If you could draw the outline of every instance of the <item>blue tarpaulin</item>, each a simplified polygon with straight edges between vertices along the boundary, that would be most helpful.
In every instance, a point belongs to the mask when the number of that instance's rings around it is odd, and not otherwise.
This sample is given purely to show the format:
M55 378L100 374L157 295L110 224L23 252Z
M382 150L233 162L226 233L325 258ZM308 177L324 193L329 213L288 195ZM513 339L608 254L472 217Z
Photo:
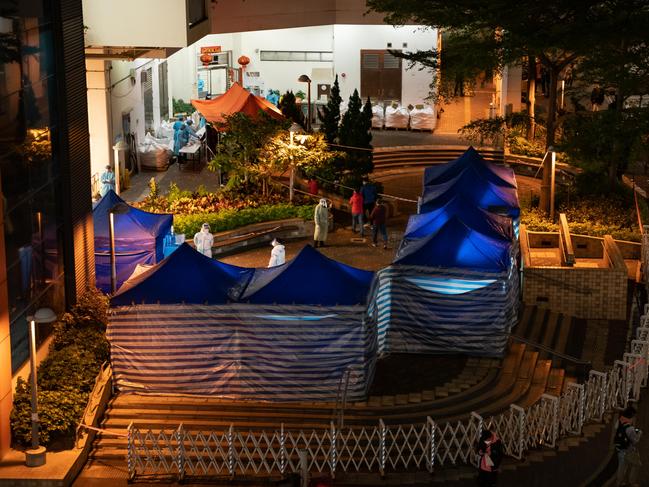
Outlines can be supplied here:
M460 197L474 206L491 211L505 214L511 217L518 217L520 213L518 197L516 188L495 185L488 180L476 177L473 173L466 171L453 178L439 184L425 186L422 196L420 211L422 213L428 212L445 205L456 197Z
M459 268L495 272L501 272L507 270L511 264L511 255L512 243L489 237L471 228L457 216L453 216L444 223L435 233L423 238L402 242L394 261L395 264L418 266Z
M173 216L169 214L159 214L151 213L129 206L125 214L114 214L114 233L116 258L117 290L132 273L138 264L152 265L164 259L164 238L170 231L173 221ZM96 274L96 286L104 292L110 292L110 260L109 215L110 211L116 204L125 202L113 191L109 191L97 204L93 210L95 254Z
M410 216L403 239L410 240L427 237L435 233L451 218L456 216L470 228L492 238L508 241L513 239L513 233L512 222L510 218L498 215L476 207L457 195L444 205L429 212Z
M125 282L118 292L111 300L111 305L127 305L133 303L154 303L159 302L163 304L181 303L194 304L222 304L228 302L230 289L239 283L248 281L254 270L227 264L207 257L198 252L185 242L168 257L158 264Z
M441 164L426 168L423 180L424 186L435 184L439 184L450 180L465 172L471 173L474 177L478 177L498 186L505 186L513 188L517 188L514 172L510 167L486 161L474 147L469 147L462 156L445 164Z
M297 304L326 306L364 304L372 281L373 273L348 266L324 256L308 244L295 258L283 265L267 269L257 269L249 283L237 293L239 301L260 304Z

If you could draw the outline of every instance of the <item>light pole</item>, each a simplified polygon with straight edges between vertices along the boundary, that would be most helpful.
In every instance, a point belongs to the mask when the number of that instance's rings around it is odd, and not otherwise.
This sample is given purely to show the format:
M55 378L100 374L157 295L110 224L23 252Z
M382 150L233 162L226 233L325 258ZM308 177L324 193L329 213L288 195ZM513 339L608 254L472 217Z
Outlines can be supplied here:
M307 82L307 89L308 111L308 118L306 130L309 132L311 131L311 119L312 115L311 108L311 79L307 75L303 74L298 79L299 82Z
M121 191L120 176L121 178L121 154L130 148L127 143L120 139L113 147L114 153L115 162L114 166L115 170L115 192L118 196Z
M116 267L115 244L114 219L114 214L124 214L129 212L130 208L125 202L120 202L113 206L109 211L109 237L110 255L111 277L111 294L115 294L116 290Z
M294 172L295 172L293 151L294 147L294 134L300 131L300 126L294 122L289 129L290 139L289 151L290 165L290 171L289 194L289 199L292 203L294 195Z
M56 314L50 308L40 308L32 316L28 316L27 320L29 324L30 356L31 386L31 419L32 425L31 440L31 449L26 451L26 465L30 467L36 467L44 465L46 461L46 448L39 445L39 425L37 389L36 350L36 323L42 324L51 323L57 320Z

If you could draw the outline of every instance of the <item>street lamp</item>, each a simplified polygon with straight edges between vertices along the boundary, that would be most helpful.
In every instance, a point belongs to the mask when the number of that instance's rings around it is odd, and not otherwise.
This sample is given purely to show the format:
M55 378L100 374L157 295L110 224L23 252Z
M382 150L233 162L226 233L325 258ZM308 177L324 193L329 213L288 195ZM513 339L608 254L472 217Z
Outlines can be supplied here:
M294 142L294 134L299 132L301 128L297 123L293 123L289 129L290 139L289 153L290 161L290 171L289 194L289 199L292 203L294 195L294 160L293 156Z
M109 235L110 255L111 277L111 294L115 294L116 290L116 265L115 246L114 223L114 214L124 214L129 212L130 208L125 202L119 202L109 210Z
M298 79L299 82L307 82L307 89L308 111L308 118L306 130L309 132L311 131L311 119L312 115L311 110L311 79L307 75L303 74Z
M46 451L45 447L39 446L39 424L37 392L36 350L36 323L42 324L51 323L57 320L56 314L50 308L40 308L31 316L27 316L27 320L29 324L30 356L31 386L31 420L32 424L31 443L31 449L26 451L26 465L30 467L36 467L44 465L46 461Z

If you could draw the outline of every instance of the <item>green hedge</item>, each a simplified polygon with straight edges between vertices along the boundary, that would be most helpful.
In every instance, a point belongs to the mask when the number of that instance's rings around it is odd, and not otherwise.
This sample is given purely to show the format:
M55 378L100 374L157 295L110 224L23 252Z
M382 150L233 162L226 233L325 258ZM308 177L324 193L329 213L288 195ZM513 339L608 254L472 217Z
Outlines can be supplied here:
M96 290L92 290L80 296L79 301L69 313L64 314L55 327L53 340L48 356L38 367L38 394L40 423L40 443L46 446L69 447L73 440L77 425L82 418L88 398L101 365L109 357L109 346L104 333L107 322L108 298ZM11 424L13 443L18 446L28 446L31 442L31 388L29 382L19 378L14 397L14 405L11 415Z
M268 221L292 218L301 218L309 220L313 218L314 205L298 206L287 204L279 204L275 205L266 205L255 208L249 208L238 210L224 210L217 213L207 213L188 215L174 215L174 231L178 234L185 234L186 238L193 238L194 234L200 230L202 224L206 222L210 225L210 229L213 233L232 230L246 225Z

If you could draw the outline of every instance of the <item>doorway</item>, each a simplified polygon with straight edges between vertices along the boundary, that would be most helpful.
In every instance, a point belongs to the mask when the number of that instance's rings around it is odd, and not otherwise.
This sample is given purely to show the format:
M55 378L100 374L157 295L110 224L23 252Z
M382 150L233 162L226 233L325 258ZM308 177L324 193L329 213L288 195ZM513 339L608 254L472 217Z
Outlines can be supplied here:
M392 55L388 50L361 50L361 96L364 100L368 97L373 101L392 101L401 102L402 82L402 58Z

